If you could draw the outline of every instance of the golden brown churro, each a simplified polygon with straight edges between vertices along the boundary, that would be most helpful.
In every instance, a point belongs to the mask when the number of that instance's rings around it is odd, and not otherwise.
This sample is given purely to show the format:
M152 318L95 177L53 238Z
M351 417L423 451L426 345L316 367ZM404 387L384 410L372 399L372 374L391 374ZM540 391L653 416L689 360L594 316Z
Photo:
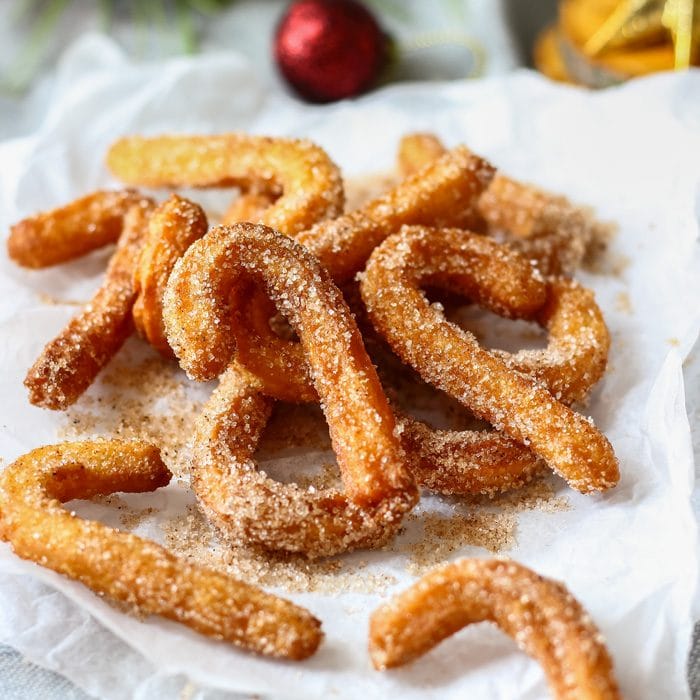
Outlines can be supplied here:
M594 220L587 209L574 205L564 197L513 179L499 171L479 198L476 209L479 221L475 222L475 229L501 239L526 257L536 262L541 272L546 275L572 275L580 266L589 248L600 240L600 224ZM446 152L444 145L433 133L416 133L404 136L399 143L398 164L400 172L405 176L411 175Z
M172 194L169 199L156 208L150 218L134 274L135 290L137 295L133 308L133 316L136 327L141 336L166 357L172 357L172 352L165 336L163 325L162 299L169 276L175 264L194 241L202 237L208 229L207 219L201 207L193 202Z
M394 432L395 420L355 323L342 296L318 261L300 245L266 227L241 224L231 227L216 227L192 246L175 267L165 294L165 322L169 342L191 378L202 380L216 377L235 356L235 340L230 331L230 292L246 277L260 284L297 331L327 419L347 496L335 491L302 491L299 487L274 482L255 470L247 445L248 435L255 435L266 409L253 382L223 381L199 427L193 470L200 499L231 536L254 540L270 548L287 549L317 556L384 542L417 501L417 492ZM215 471L236 475L224 484L212 478ZM238 452L229 442L242 439L246 446ZM234 401L245 406L245 411L233 410ZM256 428L244 425L253 415ZM210 474L202 479L201 470L209 470Z
M495 312L508 317L527 317L541 308L546 297L546 287L524 260L516 254L484 237L462 231L406 227L379 246L370 259L361 286L364 301L373 324L403 361L418 371L425 381L448 393L498 430L529 447L580 492L608 489L619 480L618 464L609 442L591 423L558 401L536 380L512 369L500 358L481 347L471 333L447 321L441 307L430 304L420 287L427 284L458 292ZM575 320L587 321L588 316L569 317L568 331L578 330L576 338L593 346L590 353L582 352L580 356L597 359L596 346L607 346L607 333L602 341L587 331L601 329L597 323L584 331L572 327ZM511 265L509 274L498 274L496 260ZM512 305L513 300L522 302L520 309ZM600 376L596 369L589 376Z
M267 209L275 202L276 198L268 194L248 192L243 194L232 202L221 219L221 224L226 225L230 225L241 222L260 223L264 221L264 216Z
M24 382L29 391L31 404L61 411L74 403L93 381L99 372L116 353L133 330L132 309L136 293L133 276L150 214L154 206L151 200L143 198L131 207L123 219L123 229L118 241L116 250L109 263L103 283L92 299L46 347L28 372Z
M307 611L289 602L220 573L190 564L174 556L156 544L92 521L84 520L65 510L60 502L120 492L148 492L165 485L170 481L171 474L161 460L158 449L146 443L113 441L67 443L36 449L14 462L0 475L0 536L11 544L16 554L81 582L99 594L133 607L141 613L159 615L184 624L200 633L266 655L301 660L314 653L322 638L319 622Z
M133 205L138 205L144 200L140 194L132 190L115 191L97 191L56 209L29 217L12 226L7 242L8 256L21 266L31 268L44 268L72 260L116 241L122 233L125 215Z
M493 177L494 169L484 160L472 154L465 147L457 147L398 184L387 193L369 202L360 209L332 220L320 222L310 229L299 234L295 239L314 253L329 270L337 283L348 282L358 272L362 270L373 249L403 225L416 225L451 226L470 228L478 217L475 212L476 202Z
M617 700L621 697L614 675L612 662L601 635L586 612L562 584L542 577L525 567L512 561L464 559L437 568L374 613L371 618L369 644L371 657L375 668L382 670L410 663L465 626L484 621L493 622L517 642L518 646L541 664L554 696L560 700Z
M115 176L128 184L155 187L210 187L237 186L279 196L273 204L262 212L261 222L289 235L297 233L328 217L340 215L343 205L343 188L339 171L322 149L308 141L231 133L212 136L163 136L147 138L133 136L120 139L109 149L106 163Z

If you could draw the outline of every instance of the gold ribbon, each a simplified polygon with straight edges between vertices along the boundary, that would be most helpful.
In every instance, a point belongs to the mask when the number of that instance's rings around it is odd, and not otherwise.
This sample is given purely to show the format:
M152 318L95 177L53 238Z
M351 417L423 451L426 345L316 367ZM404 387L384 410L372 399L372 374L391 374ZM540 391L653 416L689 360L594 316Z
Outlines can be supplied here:
M623 0L616 3L606 20L588 39L583 46L584 53L592 58L600 57L613 50L642 47L666 42L670 39L673 43L674 69L686 69L698 59L698 48L700 44L700 0ZM605 0L587 0L601 6L611 4Z

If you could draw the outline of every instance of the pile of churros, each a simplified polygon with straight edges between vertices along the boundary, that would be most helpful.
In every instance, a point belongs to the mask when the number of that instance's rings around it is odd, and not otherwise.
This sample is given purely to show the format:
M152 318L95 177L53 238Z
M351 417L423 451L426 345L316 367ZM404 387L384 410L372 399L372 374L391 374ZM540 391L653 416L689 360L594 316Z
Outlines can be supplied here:
M93 192L62 207L27 218L13 226L6 244L10 258L21 267L42 268L67 262L109 244L116 244L102 284L92 299L45 348L25 376L31 404L63 411L82 395L133 332L197 381L219 380L191 435L190 482L202 511L226 541L317 558L383 546L394 539L424 490L446 495L491 494L520 487L549 468L583 494L611 489L619 480L618 463L610 443L593 422L573 409L605 373L610 339L594 294L571 278L595 239L591 219L567 200L509 178L463 145L449 150L432 134L410 134L399 143L397 183L378 197L347 213L341 172L321 148L307 141L228 134L212 136L126 137L111 145L106 166L129 189ZM167 484L171 477L157 446L137 441L99 440L41 447L16 460L0 476L0 534L19 556L46 566L142 613L165 616L204 634L264 655L299 660L312 656L323 639L320 621L303 608L228 575L185 562L156 544L69 513L60 503L118 492L149 492ZM461 559L438 568L370 616L369 653L377 670L409 663L467 624L492 621L540 663L557 698L619 698L611 660L596 626L563 586L508 560ZM275 401L318 402L326 417L343 487L319 489L275 481L256 467L255 454ZM381 363L388 354L489 426L479 430L438 430L398 408ZM513 352L484 348L468 328L450 321L440 300L457 298L505 318L533 321L549 334L546 348ZM175 193L160 203L135 189L236 187L241 192L214 227L200 204Z

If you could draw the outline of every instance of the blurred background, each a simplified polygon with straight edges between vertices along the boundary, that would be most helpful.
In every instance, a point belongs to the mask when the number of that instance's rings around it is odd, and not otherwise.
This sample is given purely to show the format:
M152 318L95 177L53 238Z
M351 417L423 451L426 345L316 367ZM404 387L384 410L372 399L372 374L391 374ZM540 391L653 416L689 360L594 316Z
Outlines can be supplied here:
M90 33L106 33L133 62L150 61L203 52L235 51L248 56L263 81L304 99L326 101L347 97L399 80L453 79L499 74L521 67L534 67L551 78L598 88L653 71L684 68L699 61L700 0L368 0L102 0L4 0L0 4L0 137L12 136L35 127L36 105L48 99L56 67L69 47Z

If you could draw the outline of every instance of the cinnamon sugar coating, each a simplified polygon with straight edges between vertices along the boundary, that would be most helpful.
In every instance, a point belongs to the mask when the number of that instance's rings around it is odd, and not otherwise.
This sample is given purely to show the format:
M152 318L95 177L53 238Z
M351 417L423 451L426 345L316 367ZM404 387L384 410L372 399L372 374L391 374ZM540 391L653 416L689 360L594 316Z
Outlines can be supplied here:
M413 475L420 486L445 495L492 495L524 486L543 470L544 464L529 448L501 433L493 430L438 430L415 418L398 413L397 420L399 435Z
M395 409L398 435L413 474L420 485L445 494L491 494L521 486L530 481L544 466L529 448L499 433L492 431L459 431L437 430ZM243 285L234 294L231 330L235 337L237 362L242 370L254 374L253 382L265 396L296 403L317 402L318 397L302 347L298 342L282 339L270 329L271 303L255 284ZM358 305L362 301L357 299L352 307L362 330L365 345L374 340L366 313Z
M511 178L499 172L494 177L479 198L476 208L477 219L474 223L474 229L498 238L537 264L544 275L572 275L581 265L590 248L603 245L608 235L605 227L595 220L587 209L574 205L566 198ZM403 137L399 143L398 164L400 171L406 176L413 174L447 151L435 134L414 132Z
M367 203L360 209L331 220L322 222L299 234L295 239L314 253L338 283L346 282L362 269L374 248L403 225L420 224L442 226L470 227L478 217L475 212L476 201L488 185L495 170L484 160L472 154L464 147L457 147L403 181L383 195Z
M233 318L231 329L235 341L237 362L255 377L266 396L289 402L318 402L318 397L301 344L293 340L280 337L271 327L271 321L277 310L261 288L253 283L244 283L237 286L231 300Z
M489 309L507 317L529 317L544 305L548 288L531 267L516 254L484 237L462 231L407 227L383 243L373 253L362 281L362 294L373 324L403 361L418 371L425 381L448 393L504 434L527 446L580 492L603 490L615 485L619 479L618 464L609 442L591 423L558 401L535 379L510 368L503 359L480 347L473 334L447 321L440 306L430 304L421 289L422 285L438 286L461 293ZM575 335L582 342L591 337L587 332Z
M132 206L140 204L144 199L140 194L132 190L97 191L73 201L61 207L29 217L12 226L7 242L8 255L16 264L30 268L43 268L70 261L108 244L116 242L123 230L125 215Z
M368 503L356 502L335 488L318 488L279 483L258 470L253 458L271 411L273 400L264 396L254 378L234 361L221 377L219 384L196 422L191 462L192 486L207 517L227 540L235 544L246 542L257 544L268 550L300 553L311 559L328 556L351 550L376 548L385 545L394 537L406 514L416 502L417 496L412 487L403 485ZM366 441L357 446L356 458L368 459L374 447L370 441L375 430L368 424ZM348 483L346 474L342 472L344 483Z
M0 475L0 537L11 543L15 553L84 584L100 595L128 605L143 615L159 615L183 624L200 633L264 655L293 659L303 659L314 653L322 638L319 621L302 608L224 574L190 564L174 556L158 545L128 533L117 531L98 522L80 519L63 508L61 502L120 492L148 492L167 484L172 476L161 460L157 448L146 443L113 441L67 443L39 448L21 457Z
M370 621L369 646L373 665L379 670L400 666L416 659L465 626L485 621L494 623L517 643L518 647L540 663L555 698L562 700L618 700L621 696L614 676L613 665L602 636L584 609L562 584L540 576L526 567L511 561L463 559L435 569L394 599L374 612Z
M362 270L374 247L404 224L441 222L447 225L468 225L475 217L476 200L493 176L493 170L489 164L462 148L456 148L391 189L385 194L371 200L359 209L334 219L323 221L293 237L318 257L336 281L346 282ZM263 381L267 395L284 400L314 401L316 397L301 351L295 344L275 337L268 329L264 301L257 295L254 301L249 294L241 294L236 306L239 321L233 327L239 346L239 362Z
M262 226L243 224L230 227L216 227L193 245L175 267L166 290L164 310L168 340L190 377L201 380L217 377L235 355L235 340L231 330L231 294L241 279L251 279L260 284L298 333L328 424L347 496L334 491L303 491L261 478L250 459L249 447L237 454L225 443L246 430L254 436L254 428L240 424L235 432L217 427L217 421L263 415L259 386L244 386L244 391L222 392L224 405L243 393L247 407L242 413L231 406L220 412L216 397L212 399L215 416L214 427L198 431L198 444L203 434L215 436L207 447L211 461L221 460L218 468L232 475L223 504L208 504L212 508L227 507L234 536L247 536L270 548L291 549L315 556L380 542L375 532L366 544L318 528L308 516L318 510L330 510L335 521L338 508L349 518L342 531L354 527L356 506L366 509L360 518L374 529L395 530L403 516L417 501L417 491L396 437L394 418L354 320L342 296L323 267L308 251L283 235ZM265 512L264 527L242 529L241 523L256 523ZM193 470L198 470L202 455L193 461Z
M158 206L151 215L134 274L135 291L137 295L133 308L134 323L139 334L166 357L172 357L172 352L166 338L163 324L162 299L169 276L176 262L194 241L202 237L208 229L208 222L203 210L199 205L176 195L172 195L169 199Z
M530 318L548 332L548 346L541 350L523 350L513 353L495 349L492 353L503 360L510 368L534 377L558 400L568 405L584 399L590 390L604 375L610 346L610 336L601 311L596 302L592 292L574 281L561 278L548 279L546 300L543 306Z
M574 205L565 197L553 194L529 184L519 182L499 173L493 179L488 189L479 200L478 209L485 222L489 235L501 235L509 245L529 259L536 261L539 268L545 275L572 275L581 265L589 248L602 242L604 232L600 223L595 220L587 209Z
M207 187L240 186L244 191L253 188L255 192L279 195L275 202L261 213L260 222L291 235L308 228L318 221L341 213L344 201L341 177L338 169L322 149L309 141L231 133L211 136L191 136L177 135L146 138L135 136L122 138L113 144L107 155L107 165L114 175L126 183L154 187Z
M132 279L150 215L154 205L150 199L142 198L130 207L123 219L123 229L119 237L116 250L109 263L103 283L91 300L45 348L28 372L24 382L29 391L30 403L55 410L63 410L74 402L90 385L98 373L116 353L133 330L132 309L136 292Z

